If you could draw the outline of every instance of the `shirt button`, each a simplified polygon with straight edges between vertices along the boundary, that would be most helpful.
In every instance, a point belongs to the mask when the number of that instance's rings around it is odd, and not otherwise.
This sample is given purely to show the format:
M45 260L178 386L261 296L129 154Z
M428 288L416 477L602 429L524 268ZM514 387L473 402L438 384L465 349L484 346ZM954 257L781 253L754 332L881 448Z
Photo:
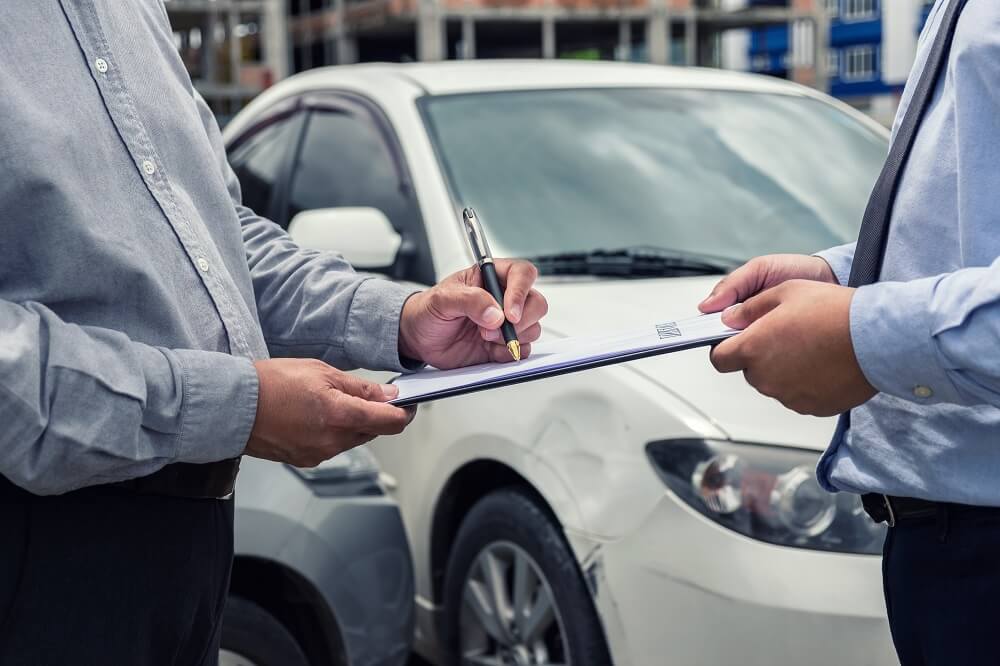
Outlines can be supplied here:
M102 58L97 58L95 61L95 66L98 71L103 74L107 72L109 67L107 61Z
M933 395L933 391L929 386L919 385L913 388L913 394L918 398L924 399L929 398Z
M207 272L209 269L209 262L205 258L201 257L197 259L197 264L199 268L202 272Z
M152 175L156 172L156 168L153 162L149 160L142 161L142 168L144 172L148 175Z

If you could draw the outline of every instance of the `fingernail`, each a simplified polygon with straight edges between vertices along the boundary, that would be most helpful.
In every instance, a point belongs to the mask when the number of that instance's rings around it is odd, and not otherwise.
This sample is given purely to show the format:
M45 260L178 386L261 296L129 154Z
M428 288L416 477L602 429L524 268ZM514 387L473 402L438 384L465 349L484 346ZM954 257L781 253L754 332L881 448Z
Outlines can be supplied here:
M495 307L490 307L483 313L483 318L486 323L497 323L503 321L503 312L499 308Z
M513 305L510 310L511 318L515 323L520 321L522 314L522 307L519 305Z
M383 395L388 399L393 399L397 397L399 393L399 390L397 386L389 384L381 385Z

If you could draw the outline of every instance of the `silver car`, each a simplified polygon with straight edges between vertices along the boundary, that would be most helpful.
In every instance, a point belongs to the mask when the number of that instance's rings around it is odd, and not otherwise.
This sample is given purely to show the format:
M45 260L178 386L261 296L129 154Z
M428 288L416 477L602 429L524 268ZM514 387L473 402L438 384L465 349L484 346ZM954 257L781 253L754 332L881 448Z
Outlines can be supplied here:
M413 573L408 544L396 503L382 491L377 464L367 450L359 447L307 471L251 458L244 458L236 492L236 550L231 586L224 620L220 666L359 666L404 664L409 654L413 627Z

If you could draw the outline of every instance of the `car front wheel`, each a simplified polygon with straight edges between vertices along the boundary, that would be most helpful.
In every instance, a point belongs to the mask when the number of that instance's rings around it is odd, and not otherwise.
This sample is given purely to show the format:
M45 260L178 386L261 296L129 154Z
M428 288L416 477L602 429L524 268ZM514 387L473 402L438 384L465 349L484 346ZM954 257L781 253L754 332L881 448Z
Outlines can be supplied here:
M555 520L527 493L514 487L493 492L477 502L464 519L453 546L446 573L444 632L452 663L464 666L609 666L611 662L600 622L574 557Z

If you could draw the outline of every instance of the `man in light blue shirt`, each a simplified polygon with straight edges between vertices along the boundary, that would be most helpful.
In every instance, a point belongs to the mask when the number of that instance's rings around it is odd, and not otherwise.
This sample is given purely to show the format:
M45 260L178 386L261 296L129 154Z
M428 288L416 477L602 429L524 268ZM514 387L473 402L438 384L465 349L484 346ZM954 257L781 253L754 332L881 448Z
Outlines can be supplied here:
M711 360L721 372L743 371L749 384L800 413L826 416L849 411L818 467L819 480L826 489L863 494L868 513L891 524L884 551L886 599L894 641L903 664L994 664L998 658L993 643L1000 610L1000 447L1000 167L1000 4L990 0L938 0L929 16L895 122L890 157L870 201L858 243L822 251L815 257L776 255L754 259L722 281L700 307L707 312L729 308L723 319L744 332L714 349Z

